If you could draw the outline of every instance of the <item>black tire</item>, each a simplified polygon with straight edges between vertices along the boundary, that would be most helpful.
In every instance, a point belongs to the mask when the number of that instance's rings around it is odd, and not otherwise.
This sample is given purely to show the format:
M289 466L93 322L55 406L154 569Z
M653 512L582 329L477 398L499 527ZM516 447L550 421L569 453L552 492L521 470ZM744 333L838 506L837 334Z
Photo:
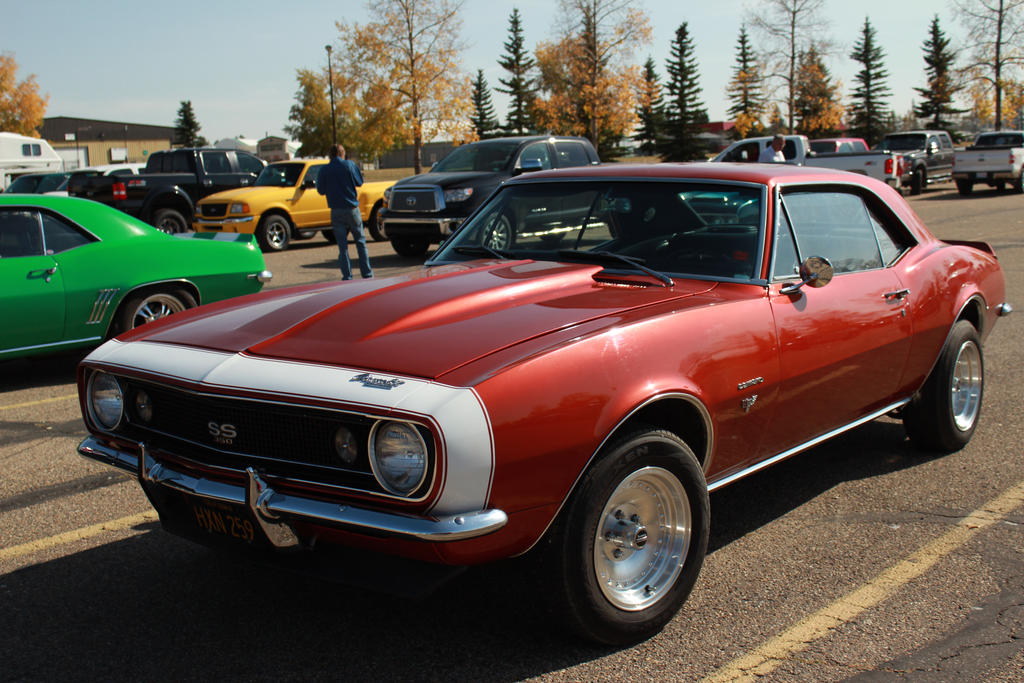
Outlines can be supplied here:
M903 412L903 420L906 433L914 444L921 449L943 453L950 453L960 449L970 441L978 422L982 405L984 382L984 363L978 332L970 322L962 320L955 324L934 368L922 388Z
M322 233L326 241L330 244L336 244L337 240L333 229L322 230Z
M997 192L1001 192L1005 191L1006 185L1005 181L999 181L995 182L994 187L995 188Z
M127 299L119 309L116 322L116 332L121 333L141 325L196 306L197 302L190 293L182 289L153 289L134 295Z
M267 214L262 217L256 229L257 240L261 249L268 252L277 252L287 250L291 240L291 225L289 219L280 214Z
M970 195L973 190L973 182L969 180L959 180L959 179L955 181L958 192L962 195Z
M1011 182L1011 188L1014 193L1024 193L1024 172L1020 175Z
M366 226L368 234L374 241L381 242L387 240L384 233L382 216L380 214L380 209L383 203L381 199L373 207Z
M689 595L701 569L708 542L710 513L707 490L701 467L687 445L674 434L646 426L608 445L582 478L570 500L543 542L541 564L544 593L569 628L587 639L611 645L624 645L641 641L659 632L676 614Z
M910 194L913 195L920 195L925 187L926 181L925 170L919 168L913 172L911 179Z
M182 213L175 209L169 208L164 208L156 211L153 215L153 219L152 224L159 230L168 234L173 234L184 233L190 229L190 224Z
M414 258L419 258L425 256L429 248L430 243L427 239L421 238L409 238L395 237L390 240L392 246L396 253L403 257Z

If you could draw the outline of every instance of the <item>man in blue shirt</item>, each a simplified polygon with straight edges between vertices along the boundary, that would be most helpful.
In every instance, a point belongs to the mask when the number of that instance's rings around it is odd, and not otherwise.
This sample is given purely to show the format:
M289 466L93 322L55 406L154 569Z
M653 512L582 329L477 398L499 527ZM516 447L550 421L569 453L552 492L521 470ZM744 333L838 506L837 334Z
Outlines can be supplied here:
M330 149L330 162L321 169L316 181L316 187L319 194L326 196L331 216L331 224L339 251L339 265L343 280L353 279L348 251L348 236L350 232L356 244L360 273L363 278L371 278L372 274L358 202L358 187L362 185L363 179L361 172L356 164L346 158L345 148L338 143Z

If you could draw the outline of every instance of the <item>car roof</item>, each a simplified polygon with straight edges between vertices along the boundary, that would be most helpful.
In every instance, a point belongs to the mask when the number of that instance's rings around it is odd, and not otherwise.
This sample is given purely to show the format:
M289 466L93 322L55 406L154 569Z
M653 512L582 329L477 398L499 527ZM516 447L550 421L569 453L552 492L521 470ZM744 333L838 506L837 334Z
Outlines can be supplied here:
M577 167L528 173L519 176L507 183L529 182L534 179L548 179L565 178L588 179L610 178L621 179L691 179L716 180L765 184L805 182L838 183L852 183L879 182L866 177L840 170L784 164L765 164L734 162L688 162L682 163L640 164L619 163Z

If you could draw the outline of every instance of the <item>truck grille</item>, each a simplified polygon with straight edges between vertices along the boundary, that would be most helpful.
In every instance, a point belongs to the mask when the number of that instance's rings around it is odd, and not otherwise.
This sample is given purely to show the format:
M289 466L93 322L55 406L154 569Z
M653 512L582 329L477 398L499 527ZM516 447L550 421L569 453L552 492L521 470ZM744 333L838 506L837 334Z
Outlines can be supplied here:
M393 187L388 207L388 211L401 212L436 212L445 208L441 188L434 186L420 186L403 188Z
M225 217L227 210L227 203L209 203L209 204L200 204L200 214L204 217L214 218Z
M240 470L250 466L271 476L303 480L385 494L372 472L368 452L368 436L377 419L359 414L301 406L199 394L161 385L122 377L127 422L117 429L119 433L157 448L203 464ZM353 464L344 463L335 451L334 438L339 427L345 427L352 433L359 452ZM139 407L143 402L152 414L148 421L143 419ZM425 443L433 444L433 436L422 427ZM433 479L429 472L426 481Z

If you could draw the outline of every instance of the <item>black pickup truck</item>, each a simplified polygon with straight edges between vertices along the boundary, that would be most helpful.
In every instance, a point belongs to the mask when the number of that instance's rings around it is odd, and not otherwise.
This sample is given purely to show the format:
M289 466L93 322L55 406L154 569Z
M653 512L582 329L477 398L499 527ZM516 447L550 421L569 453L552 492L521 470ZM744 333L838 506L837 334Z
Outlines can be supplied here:
M265 166L265 162L253 155L242 151L211 148L182 148L156 152L149 156L145 169L138 176L102 176L71 178L67 187L69 195L87 198L104 203L141 219L168 233L179 233L191 229L196 202L207 195L224 190L251 185Z
M524 136L488 139L460 146L435 164L428 173L404 178L385 191L385 208L380 212L383 230L397 254L410 257L424 256L431 243L439 243L455 230L502 182L515 175L531 171L598 164L600 159L588 139L578 137Z

